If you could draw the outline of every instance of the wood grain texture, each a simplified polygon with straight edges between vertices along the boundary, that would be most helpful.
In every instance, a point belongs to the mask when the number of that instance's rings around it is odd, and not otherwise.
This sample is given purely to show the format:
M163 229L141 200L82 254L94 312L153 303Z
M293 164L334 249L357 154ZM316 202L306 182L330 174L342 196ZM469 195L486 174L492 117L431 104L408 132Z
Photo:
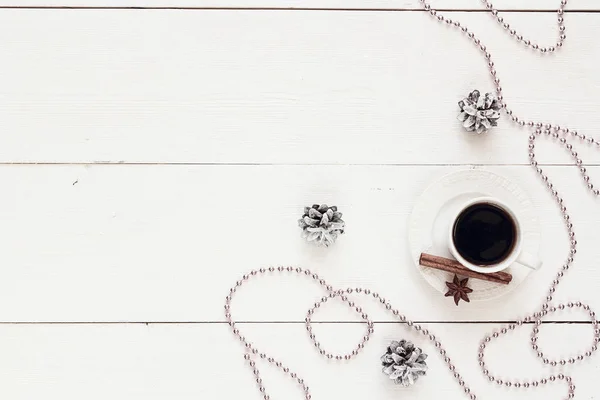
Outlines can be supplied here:
M308 8L321 9L389 10L407 10L420 9L420 3L416 0L272 0L18 0L0 0L0 6L11 7L79 7L83 8L106 7L122 8L127 7L196 8L232 8L255 9L273 8L282 9L304 9ZM558 9L559 0L497 0L493 2L498 9L509 10L535 10L552 11ZM461 10L482 10L483 6L479 0L439 0L431 2L433 7L440 9ZM596 0L571 0L568 10L582 10L591 11L600 9Z
M566 395L565 386L552 385L534 392L499 389L484 380L476 364L477 346L484 333L535 309L567 253L567 239L559 212L527 163L527 133L505 121L487 137L465 135L456 120L458 99L473 89L492 90L486 67L473 46L459 34L435 23L410 0L0 0L0 184L0 244L0 397L13 400L49 398L72 399L261 399L241 355L243 350L224 324L223 301L231 285L250 269L283 264L310 268L338 287L366 286L379 291L412 320L421 321L441 339L455 363L481 399L558 399ZM416 198L434 178L465 167L491 169L527 188L542 218L544 266L502 301L455 305L428 286L413 267L406 242L407 220ZM432 349L370 302L359 300L375 323L376 334L357 361L335 366L314 353L302 323L307 309L322 295L310 282L289 278L253 281L234 299L233 314L247 338L296 369L313 389L313 399L461 398L461 392ZM566 16L568 41L560 53L542 58L517 45L482 10L480 0L440 0L433 3L473 29L492 52L508 101L518 115L555 122L593 135L600 121L597 111L600 5L596 0L573 0ZM564 198L579 236L577 261L554 297L559 301L583 301L600 309L597 230L600 220L597 201L588 196L567 154L547 140L538 141L539 160ZM379 371L379 357L391 339L410 338L431 354L429 376L409 391L392 386ZM303 207L318 201L339 205L348 224L348 232L331 250L315 249L302 242L296 222ZM526 35L547 44L554 41L558 0L497 0L507 20ZM535 361L528 344L530 326L489 348L488 363L503 378L537 377L550 372ZM569 357L591 341L591 329L583 314L562 314L551 317L562 322L541 328L540 345L553 357ZM314 332L326 347L342 351L353 346L365 329L348 310L334 303L318 311ZM600 367L596 359L565 371L574 378L579 399L594 399ZM295 386L267 366L262 374L273 399L301 397ZM600 177L599 154L577 147L593 177Z
M0 305L0 321L224 321L222 304L231 286L247 271L273 265L292 265L312 269L339 287L367 286L382 293L412 318L427 321L512 320L537 306L568 250L565 231L560 214L530 167L498 167L490 169L516 181L529 191L542 219L542 247L544 266L502 301L475 303L459 307L426 284L410 260L407 242L407 219L418 196L431 181L459 167L277 166L89 166L1 166L0 177L6 195L0 198L0 217L4 228L0 230L2 275L0 281ZM586 193L575 169L570 167L548 167L548 172L559 191L565 190L564 197L577 229L580 249L576 265L555 296L560 300L581 300L600 308L597 292L599 251L594 233L600 221L597 203ZM258 280L240 295L236 318L255 321L302 321L309 306L323 294L311 283L291 278ZM305 205L323 201L340 206L348 226L347 234L331 249L317 249L303 242L296 221ZM318 318L342 320L353 315L323 313ZM589 173L599 175L600 168L594 166ZM585 316L571 313L568 318L579 319ZM387 315L375 313L376 318L388 319Z
M466 134L456 119L458 100L472 89L492 90L487 68L476 49L458 33L436 23L423 13L283 11L72 10L6 10L0 11L0 35L3 39L0 130L0 162L7 163L221 163L307 164L527 164L526 132L503 119L499 128L485 138ZM518 114L536 119L550 120L592 134L600 123L597 105L600 77L595 71L600 52L596 39L600 13L567 15L569 41L561 53L546 57L532 54L509 37L484 13L458 13L454 16L471 27L491 49L509 102ZM555 40L555 15L548 13L511 13L508 17L529 36ZM547 147L539 162L564 164L572 162L561 148Z
M225 325L83 325L77 326L51 325L31 326L14 325L0 327L0 350L3 356L0 365L0 396L14 400L27 400L37 398L81 399L83 392L89 400L103 400L107 398L157 400L172 398L184 400L201 399L228 399L261 400L251 373L242 358L243 348L232 336ZM461 391L432 347L397 324L376 324L373 338L359 357L348 363L327 362L313 349L302 324L286 325L240 325L244 333L263 350L283 360L303 377L312 390L314 399L338 398L351 399L372 398L391 400L408 396L421 399L451 398L461 399ZM493 399L561 399L567 388L560 384L552 384L544 388L526 391L496 387L483 379L476 362L477 347L481 337L492 329L494 325L429 325L425 327L433 331L448 348L448 354L478 396ZM430 367L427 376L409 390L396 387L380 372L379 359L389 342L402 338L412 339L430 355L427 361ZM525 328L510 335L511 339L491 344L487 353L488 362L504 379L547 375L551 371L536 361L528 343L530 328ZM590 340L590 327L582 325L555 325L541 328L540 343L552 355L581 350ZM340 351L350 349L363 334L364 326L357 324L330 324L314 327L319 340L330 349ZM259 362L264 381L273 399L301 399L300 393L293 382L274 369ZM600 371L597 362L586 362L566 370L573 378L580 399L595 399L596 379ZM564 345L557 349L548 338L562 340Z

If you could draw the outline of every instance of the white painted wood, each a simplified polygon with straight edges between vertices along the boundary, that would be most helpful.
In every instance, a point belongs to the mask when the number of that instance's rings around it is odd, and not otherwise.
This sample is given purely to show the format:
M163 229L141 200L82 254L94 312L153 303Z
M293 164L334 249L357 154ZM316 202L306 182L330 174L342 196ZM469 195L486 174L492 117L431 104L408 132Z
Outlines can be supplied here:
M175 398L183 400L202 399L231 399L260 400L253 378L242 357L243 349L224 325L33 325L0 325L0 348L2 355L0 366L0 396L13 400L25 400L42 398L79 399L101 400L106 398L157 400ZM348 363L329 362L319 356L310 343L302 324L286 325L260 324L241 327L247 336L264 350L281 359L303 377L312 390L313 399L360 399L371 398L391 400L408 396L420 399L463 399L458 387L433 349L420 338L406 332L406 328L395 324L376 324L373 339L358 358ZM448 348L448 353L477 395L491 399L561 399L566 391L564 384L553 384L540 389L526 391L496 387L483 379L476 360L478 342L494 325L428 325L427 329L434 331ZM414 387L407 389L393 386L380 371L379 358L389 341L400 338L412 339L430 354L428 375ZM530 328L525 328L489 348L487 362L502 378L539 377L551 371L536 361L528 343ZM582 325L554 325L542 328L541 342L551 353L581 349L590 340L590 327ZM342 350L350 349L362 334L365 327L357 324L328 324L315 327L321 342L331 348ZM599 369L597 359L565 369L573 377L579 399L594 399ZM273 399L302 399L296 385L273 368L259 363L265 383ZM549 346L549 336L562 341L560 347Z
M261 399L241 356L242 349L223 322L223 301L229 287L248 269L281 264L309 267L337 286L367 286L384 294L412 320L440 322L426 325L445 343L451 356L481 398L563 398L565 388L556 384L535 392L510 391L489 385L479 373L475 358L480 338L497 324L458 322L512 320L537 307L567 251L566 237L558 211L527 164L526 135L507 122L486 138L466 136L455 121L456 101L473 88L491 89L484 63L464 37L432 22L423 12L402 12L419 7L416 0L0 0L0 132L0 222L0 305L0 397L13 400L46 398L85 399ZM544 267L503 301L456 306L429 287L411 265L406 244L406 221L417 196L434 178L459 168L448 164L484 164L528 187L542 218ZM431 371L427 379L408 391L391 387L379 371L378 358L389 340L405 337L424 343L396 323L377 323L375 336L359 359L344 366L331 365L313 352L302 325L306 309L322 294L307 281L266 279L247 286L234 301L234 318L259 323L239 324L247 337L300 372L313 390L313 398L461 398L460 392L429 345ZM569 39L560 54L541 58L516 45L484 12L452 13L476 32L492 52L509 101L518 114L552 121L594 134L598 123L597 27L600 21L598 1L578 0L566 15ZM572 167L554 166L546 168L572 214L580 246L576 263L555 297L561 301L582 300L599 309L596 231L600 215ZM319 201L336 202L345 213L349 232L330 250L313 249L302 242L295 221L304 205ZM490 349L489 365L503 377L538 377L544 370L532 357L526 327ZM540 342L553 356L569 356L589 343L591 328L583 323L544 326ZM314 328L321 342L335 349L351 348L365 327L355 323L322 323ZM529 37L554 39L555 13L517 12L505 16ZM579 399L594 399L599 365L594 359L573 371ZM300 398L293 385L268 367L262 373L273 398ZM558 0L498 0L501 9L551 11ZM537 145L543 164L568 164L571 160L559 149L543 141ZM334 304L319 311L316 321L355 321L355 316ZM439 0L434 7L481 10L477 0ZM376 321L392 321L374 304L359 300ZM583 314L552 317L585 322ZM172 8L163 10L117 9L129 7ZM600 177L600 167L590 167L592 175ZM598 165L597 153L588 162Z
M296 9L314 8L319 9L396 10L415 9L420 9L420 3L416 0L277 0L18 0L0 0L0 6L17 7L80 7L84 8L103 7L162 7L185 8L245 8L252 9L259 8ZM559 4L557 0L497 0L493 2L498 9L515 10L556 10ZM463 10L479 10L483 9L481 2L476 0L440 0L431 2L434 7L440 9ZM594 0L571 0L568 10L599 10L598 2Z
M41 166L1 166L0 174L4 195L0 196L1 250L0 305L0 321L223 321L223 301L230 288L246 271L272 265L297 265L319 272L335 286L366 286L381 292L413 319L437 321L485 320L511 320L538 306L568 250L564 227L557 209L529 166L490 168L527 188L538 208L543 229L542 244L544 267L503 300L457 307L430 287L411 264L407 243L407 219L417 197L431 181L458 167L278 166ZM596 261L600 256L595 233L600 220L597 204L585 191L573 167L548 167L548 173L563 196L576 226L580 248L575 266L555 296L560 300L583 300L600 310L600 299L595 288L600 277ZM322 295L312 283L290 279L257 281L241 293L236 305L236 318L257 321L303 321L306 309ZM336 203L344 213L348 226L347 234L331 249L315 249L302 241L296 222L304 205L316 202ZM324 312L318 318L347 319L353 315ZM600 168L591 167L591 175L600 176ZM374 319L387 319L386 315L375 312ZM580 319L582 314L567 318Z
M139 163L414 164L527 164L526 133L503 119L501 127L485 138L466 135L456 119L458 99L472 89L492 90L486 67L475 48L461 35L431 21L424 13L396 12L259 11L22 10L5 9L0 12L1 62L2 66L0 162L61 163L118 162ZM458 13L454 16L470 26L491 49L509 102L519 115L554 121L593 135L600 122L597 106L600 77L596 72L600 49L596 42L599 13L567 15L569 41L561 52L544 58L517 45L485 13ZM548 43L556 37L554 13L514 13L506 17L525 33ZM549 148L541 161L566 164L571 161L562 150Z

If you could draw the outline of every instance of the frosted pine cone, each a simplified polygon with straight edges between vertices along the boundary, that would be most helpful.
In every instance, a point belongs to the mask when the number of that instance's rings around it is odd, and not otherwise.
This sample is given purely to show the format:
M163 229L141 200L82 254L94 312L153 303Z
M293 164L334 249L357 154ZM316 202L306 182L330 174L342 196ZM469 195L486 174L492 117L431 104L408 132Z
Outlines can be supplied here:
M336 206L329 207L325 204L320 205L316 204L310 207L305 207L303 216L298 221L299 225L303 230L303 237L308 241L318 245L327 247L334 243L339 235L344 233L345 224L342 219L342 213L338 211Z
M482 96L478 90L474 90L465 98L458 103L460 108L461 112L458 116L458 120L462 122L465 129L470 132L475 132L479 134L484 133L492 127L497 126L497 122L500 116L500 104L495 95L491 93L487 93Z
M414 346L411 342L404 340L392 342L387 349L386 353L380 358L383 366L383 372L396 383L406 387L414 384L421 375L425 375L428 368L425 362L427 355L422 353L421 349Z

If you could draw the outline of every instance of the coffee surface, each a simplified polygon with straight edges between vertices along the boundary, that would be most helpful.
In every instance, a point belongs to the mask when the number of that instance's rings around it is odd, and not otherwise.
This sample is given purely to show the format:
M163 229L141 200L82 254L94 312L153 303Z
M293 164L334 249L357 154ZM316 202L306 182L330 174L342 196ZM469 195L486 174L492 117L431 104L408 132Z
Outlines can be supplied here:
M470 206L461 212L455 222L453 229L453 240L458 253L467 261L473 264L483 266L490 266L501 262L511 254L516 240L516 230L515 223L510 215L500 207L486 203L478 203Z

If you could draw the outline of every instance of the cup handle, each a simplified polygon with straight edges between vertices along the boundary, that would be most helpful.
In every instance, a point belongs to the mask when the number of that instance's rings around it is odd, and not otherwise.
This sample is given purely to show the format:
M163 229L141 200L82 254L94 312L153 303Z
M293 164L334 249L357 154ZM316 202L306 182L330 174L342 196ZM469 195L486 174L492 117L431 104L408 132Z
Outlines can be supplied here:
M516 261L517 263L534 270L536 270L540 268L542 264L538 257L535 256L529 253L525 252L522 251Z

